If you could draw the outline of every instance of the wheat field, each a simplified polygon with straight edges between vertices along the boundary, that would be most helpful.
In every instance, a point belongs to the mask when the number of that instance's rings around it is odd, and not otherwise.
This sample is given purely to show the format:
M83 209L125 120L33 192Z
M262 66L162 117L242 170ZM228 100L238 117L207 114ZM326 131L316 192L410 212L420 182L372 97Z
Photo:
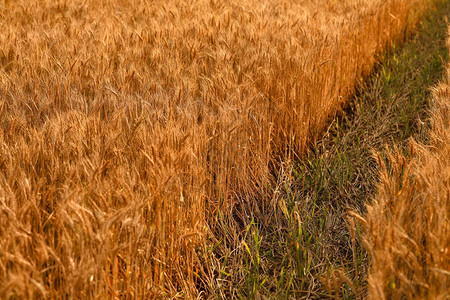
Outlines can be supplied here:
M382 168L378 194L373 203L368 206L368 211L364 221L367 230L365 240L373 260L368 280L370 299L401 299L405 297L411 299L445 299L449 298L450 272L450 152L450 69L447 65L447 71L440 84L433 89L433 102L430 118L431 129L428 142L424 143L411 140L411 156L406 156L398 150L392 152L387 163L381 157L377 157ZM450 37L447 41L447 46L450 52Z
M206 243L206 236L214 232L211 222L218 213L262 214L260 202L267 201L275 183L274 175L283 161L302 154L321 134L328 123L342 107L358 82L372 70L377 54L396 40L404 38L426 8L429 1L391 0L270 0L218 1L214 0L160 1L130 0L7 1L0 0L0 298L122 298L126 297L161 298L166 297L195 298L200 294L199 281L208 262L198 257L196 249Z

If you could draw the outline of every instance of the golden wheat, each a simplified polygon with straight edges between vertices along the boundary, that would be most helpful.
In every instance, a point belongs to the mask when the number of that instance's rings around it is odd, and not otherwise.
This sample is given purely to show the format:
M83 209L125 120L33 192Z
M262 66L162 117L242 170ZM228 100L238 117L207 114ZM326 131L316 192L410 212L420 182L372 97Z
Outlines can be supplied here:
M218 1L214 0L158 1L131 0L127 1L56 1L0 1L0 223L0 297L131 297L196 296L199 268L194 249L202 240L207 227L206 219L217 209L231 210L236 203L251 209L256 195L267 193L271 166L293 151L301 153L320 133L329 118L337 112L359 79L370 71L377 53L391 41L402 36L406 27L416 21L415 14L425 8L424 1L394 0L297 1L277 0Z
M449 298L450 274L450 156L450 65L445 77L437 88L433 90L433 109L431 117L431 128L429 145L411 141L412 158L408 158L396 151L390 156L388 165L379 157L379 162L382 167L381 180L378 195L374 202L369 206L365 222L367 227L366 244L370 252L372 260L369 278L369 298L374 299L445 299ZM450 37L446 43L450 50Z

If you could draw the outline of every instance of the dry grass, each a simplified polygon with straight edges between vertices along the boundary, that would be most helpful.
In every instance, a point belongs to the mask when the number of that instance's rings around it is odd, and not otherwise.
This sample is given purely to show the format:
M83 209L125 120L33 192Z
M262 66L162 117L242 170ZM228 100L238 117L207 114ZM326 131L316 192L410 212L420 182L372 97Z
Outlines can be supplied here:
M394 151L386 162L379 157L379 163L382 167L381 178L378 195L373 203L369 205L365 221L367 230L365 243L372 259L368 281L369 287L369 298L374 299L448 299L450 285L450 141L450 65L445 77L433 91L433 109L431 115L431 128L427 144L411 140L411 157L402 155L399 151ZM447 43L450 50L450 38Z
M270 198L271 171L293 151L300 153L319 136L328 119L336 113L354 88L355 83L372 68L376 54L389 42L403 36L406 26L413 26L426 1L391 0L301 1L274 0L268 1L247 0L238 2L206 1L53 1L0 1L0 215L0 297L129 297L143 295L150 297L195 297L198 293L198 277L203 267L195 251L219 211L262 214Z

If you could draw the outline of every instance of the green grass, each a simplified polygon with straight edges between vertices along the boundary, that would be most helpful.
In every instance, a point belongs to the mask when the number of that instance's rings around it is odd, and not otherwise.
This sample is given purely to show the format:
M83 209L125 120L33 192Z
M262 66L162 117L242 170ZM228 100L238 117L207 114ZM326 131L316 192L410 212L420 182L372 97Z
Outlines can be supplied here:
M426 140L430 89L441 77L444 69L443 64L448 58L445 44L447 29L446 18L450 13L450 1L444 1L433 9L420 25L418 31L401 47L394 45L383 56L370 77L358 87L356 94L343 111L331 124L322 139L314 144L306 155L292 164L283 166L279 173L277 185L266 209L246 215L237 213L233 216L219 214L215 222L209 248L201 250L205 260L214 262L209 268L205 269L200 284L205 292L219 298L240 298L244 299L273 298L319 298L337 296L341 298L350 299L364 296L368 264L368 257L361 244L361 232L358 225L349 226L348 210L363 212L366 203L374 197L378 176L378 167L372 156L375 150L383 155L387 148L397 147L408 153L408 140L411 136L418 140Z

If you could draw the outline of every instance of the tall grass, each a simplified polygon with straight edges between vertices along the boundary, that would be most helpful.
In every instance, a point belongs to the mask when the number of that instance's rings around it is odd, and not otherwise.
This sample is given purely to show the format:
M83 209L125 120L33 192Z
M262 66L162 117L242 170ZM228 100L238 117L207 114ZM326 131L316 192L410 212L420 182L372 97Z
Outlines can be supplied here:
M403 299L404 297L422 299L445 299L449 297L450 279L450 159L450 65L445 77L433 91L433 109L431 115L431 127L428 143L421 143L411 140L411 157L405 156L398 151L394 151L387 161L379 160L382 170L378 195L373 203L369 205L365 221L367 229L366 244L372 259L368 282L369 286L369 299ZM447 43L450 50L450 38Z
M139 296L156 297L192 297L197 296L202 265L194 250L203 240L218 212L262 213L273 178L271 174L279 162L293 153L300 153L319 136L328 119L338 111L360 78L370 71L377 53L391 41L401 37L417 20L418 13L426 7L425 1L390 0L300 1L275 0L217 1L213 0L163 1L4 1L0 1L0 202L0 297L127 297Z

